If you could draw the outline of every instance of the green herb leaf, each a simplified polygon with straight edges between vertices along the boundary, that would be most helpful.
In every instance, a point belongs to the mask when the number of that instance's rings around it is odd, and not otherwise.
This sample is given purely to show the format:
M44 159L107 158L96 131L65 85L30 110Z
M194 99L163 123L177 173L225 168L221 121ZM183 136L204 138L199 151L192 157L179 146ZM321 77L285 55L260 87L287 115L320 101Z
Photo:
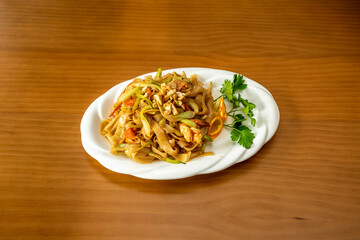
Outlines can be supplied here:
M246 108L242 110L240 110L246 114L244 115L248 115L249 111L249 106L246 106Z
M242 114L239 114L231 116L236 120L234 121L239 121L240 122L245 121L245 118Z
M237 142L244 147L248 149L250 148L253 142L253 140L255 137L254 135L249 128L243 125L237 128L233 128L233 129L231 132L231 137L232 141L236 141Z
M251 125L254 126L255 126L256 122L256 119L255 119L251 117L250 119L251 121Z
M234 74L233 81L225 80L220 91L222 94L222 96L232 104L232 110L227 114L234 119L234 123L224 126L232 129L231 134L231 139L237 142L246 148L250 148L253 142L254 135L249 128L243 125L243 122L249 117L252 126L255 126L256 120L254 117L253 109L257 106L256 105L241 97L241 94L236 92L246 89L247 85L245 81L243 76L239 74Z
M247 86L247 84L244 84L244 80L242 75L238 74L236 75L235 73L233 81L233 93L234 93L238 90L242 90L246 88Z
M243 107L249 107L250 110L253 110L256 106L256 105L252 103L247 100L240 97L240 98L237 99L245 106Z
M225 82L223 84L221 89L220 90L220 91L225 97L227 99L231 102L233 99L233 86L230 80L225 80Z

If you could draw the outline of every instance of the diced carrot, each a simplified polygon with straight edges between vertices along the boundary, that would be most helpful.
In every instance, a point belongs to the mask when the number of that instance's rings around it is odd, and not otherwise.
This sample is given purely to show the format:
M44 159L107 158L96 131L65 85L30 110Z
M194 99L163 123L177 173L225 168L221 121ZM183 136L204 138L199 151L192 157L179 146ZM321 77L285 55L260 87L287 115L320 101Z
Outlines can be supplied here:
M127 139L131 139L131 140L135 139L135 135L132 129L130 128L126 130L125 131L125 138Z
M149 96L151 93L151 88L147 88L147 92Z
M135 104L136 100L137 99L130 99L124 102L125 107L126 106L133 106Z

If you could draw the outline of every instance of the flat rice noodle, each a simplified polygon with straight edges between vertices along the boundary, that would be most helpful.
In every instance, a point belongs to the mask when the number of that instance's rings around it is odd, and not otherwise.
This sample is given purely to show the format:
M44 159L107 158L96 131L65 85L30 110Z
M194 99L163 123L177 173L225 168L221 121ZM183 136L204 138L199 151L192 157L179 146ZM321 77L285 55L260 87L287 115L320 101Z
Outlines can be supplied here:
M118 121L120 117L120 115L117 115L115 118L111 119L109 123L104 129L104 131L112 133L112 135L113 135L116 129L116 126Z
M116 155L118 154L118 149L117 151L116 147L111 147L110 152L111 154Z
M182 162L188 162L190 159L192 153L191 152L187 152L187 153L178 154L177 156L174 156L175 159Z
M154 135L154 134L152 131L151 134L149 136L147 135L144 128L141 128L140 133L141 133L143 138L148 141L152 141L151 140Z
M191 82L189 82L188 84L187 82L188 88L183 88L182 87L181 92L187 93L190 93L192 91L194 84Z
M136 113L135 113L132 118L136 125L142 127L142 122L139 115Z
M125 113L123 114L119 114L120 116L118 124L122 125L123 127L125 125L129 116L129 113Z
M109 123L111 119L110 118L106 118L108 119L105 119L101 121L100 130L100 134L104 135L108 132L104 130L105 128Z
M208 123L210 124L213 119L215 118L217 113L215 112L214 112L213 108L214 102L213 104L213 99L210 95L210 98L209 96L206 103L208 110L209 108L209 113L207 114L205 119L204 120Z
M192 151L199 145L197 144L192 145L194 146L184 147L185 150L189 152L190 151Z
M186 97L195 97L204 91L202 87L198 85L196 85L190 90L192 91L186 92Z
M147 155L148 152L150 152L150 149L148 148L142 148L141 144L128 144L124 152L127 156L131 158L135 161L137 162L146 164L147 163L152 163L155 158Z
M125 129L132 128L140 128L143 126L138 126L135 122L131 120L132 121L129 121L126 125Z
M144 164L147 164L152 163L155 159L155 158L144 153L137 153L136 155L135 153L134 159L133 157L134 161Z
M163 119L163 116L160 114L155 114L153 117L155 121L160 122L161 119Z
M175 135L181 137L179 136L183 136L183 134L176 129L167 124L166 123L164 127L163 127L165 131L169 134L174 133Z
M164 159L168 156L166 152L163 152L159 150L153 146L152 145L151 149L153 152L159 155L164 158Z
M200 94L198 95L194 98L195 103L198 105L199 108L202 104L202 94Z
M120 142L121 138L119 137L123 137L124 129L122 126L117 123L114 125L113 129L115 129L115 132L112 131L106 134L106 136L112 145L116 145Z
M154 153L155 152L150 152L148 155L152 157L154 157L160 160L164 161L165 159L159 155Z
M111 144L112 145L117 145L121 140L121 139L120 135L116 134L114 135L110 135L109 132L106 136Z
M147 114L151 114L152 115L156 114L159 110L157 109L150 109L146 111Z
M185 141L184 137L179 137L175 134L173 133L169 134L172 135L170 136L177 140L181 141Z
M201 154L203 153L199 152L192 152L190 158L191 159L192 159L200 155Z
M133 159L133 157L137 152L137 151L141 146L141 144L128 144L124 152L127 156Z
M148 103L145 99L141 99L139 103L139 105L141 109L149 105Z
M171 146L171 147L175 147L175 144L176 142L174 138L173 137L170 141L169 139L169 142Z
M178 148L172 148L167 137L167 135L166 133L160 126L156 121L151 121L151 127L156 135L158 143L161 149L170 155L174 157L177 155L178 155Z
M202 96L201 101L202 111L196 114L200 115L204 115L209 113L209 109L208 109L205 101L207 93L205 91Z
M182 148L184 148L189 144L185 141L179 140L175 142Z
M140 141L139 137L136 136L135 139L127 139L125 140L127 144L128 143L141 143L141 139Z
M158 122L161 127L164 127L166 123L166 119L162 117L162 119Z

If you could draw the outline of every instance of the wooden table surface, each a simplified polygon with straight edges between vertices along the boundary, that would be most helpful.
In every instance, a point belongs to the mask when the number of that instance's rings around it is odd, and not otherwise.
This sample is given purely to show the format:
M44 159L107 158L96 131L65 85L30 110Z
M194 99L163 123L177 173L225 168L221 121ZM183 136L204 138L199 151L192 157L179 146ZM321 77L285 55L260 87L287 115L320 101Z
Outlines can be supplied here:
M360 4L356 1L302 1L250 1L94 1L0 0L0 236L5 239L258 239L360 239L360 50ZM91 102L117 83L148 72L154 71L159 67L166 69L180 67L209 67L239 72L263 85L272 93L280 108L281 118L279 128L273 139L249 160L217 173L170 181L151 181L115 173L106 169L84 151L80 139L80 121L84 112Z

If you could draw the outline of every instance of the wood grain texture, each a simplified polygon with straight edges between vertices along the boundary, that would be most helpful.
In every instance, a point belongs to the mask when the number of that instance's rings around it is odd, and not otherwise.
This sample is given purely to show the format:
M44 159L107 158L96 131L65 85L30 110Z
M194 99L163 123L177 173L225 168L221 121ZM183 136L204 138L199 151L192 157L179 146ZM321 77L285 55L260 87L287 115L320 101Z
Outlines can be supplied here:
M248 1L92 1L0 0L0 235L2 239L268 239L360 239L360 80L360 4L356 1L282 1ZM223 69L241 73L259 82L271 91L280 108L281 120L278 131L272 140L251 159L218 173L173 181L150 181L111 172L85 153L80 142L80 120L85 110L92 101L115 84L141 74L156 70L160 66L166 69L178 67L206 67Z

